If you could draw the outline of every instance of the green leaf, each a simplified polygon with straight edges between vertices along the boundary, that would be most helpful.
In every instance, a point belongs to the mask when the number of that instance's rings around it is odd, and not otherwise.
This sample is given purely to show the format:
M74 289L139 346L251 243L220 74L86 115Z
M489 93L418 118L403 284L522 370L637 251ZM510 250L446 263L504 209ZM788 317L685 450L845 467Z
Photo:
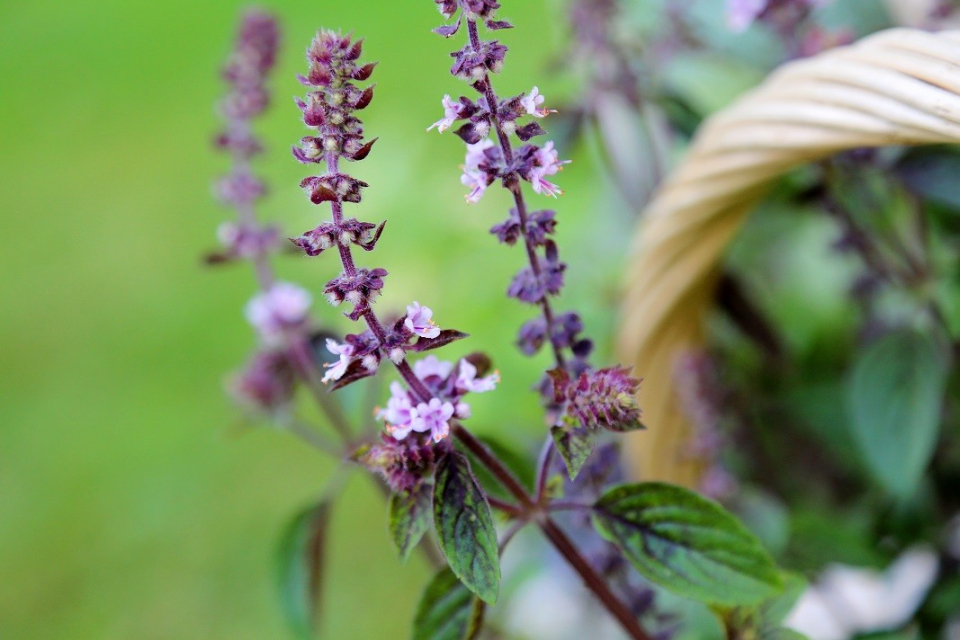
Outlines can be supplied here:
M436 472L433 506L435 527L439 543L451 569L464 585L484 601L491 604L496 603L500 580L500 570L497 538L492 516L485 496L473 476L467 458L460 453L452 452L443 459Z
M956 188L956 177L960 168L960 154L947 147L911 149L897 164L896 170L907 186L917 194L955 208L960 208L960 195Z
M470 592L449 569L444 569L436 575L426 589L418 606L413 626L412 640L472 640L476 638L482 626L485 604Z
M595 439L594 433L584 427L571 428L569 429L563 426L553 426L550 431L557 449L565 463L571 480L575 479L580 469L594 449Z
M401 562L405 563L414 549L428 530L431 522L433 484L424 481L419 487L410 492L392 494L389 503L389 529L391 537L397 548Z
M913 331L906 330L886 335L861 353L854 365L848 383L848 407L851 413L853 434L873 478L892 495L902 499L913 494L930 460L938 437L942 399L946 380L946 372L935 342L931 337Z
M758 540L734 517L717 504L687 489L662 483L651 482L612 487L594 505L594 525L603 537L617 544L640 573L650 580L683 596L718 605L729 606L756 604L780 592L781 582L775 564Z
M807 579L797 574L783 572L781 576L784 587L783 592L763 603L760 608L760 615L764 628L771 628L781 624L786 618L808 586Z
M809 640L809 638L805 635L792 629L782 627L762 632L760 635L760 640Z
M320 593L324 574L325 546L330 519L331 502L323 501L298 514L287 527L281 538L278 554L278 568L281 602L286 620L297 636L303 638L313 638L319 625L321 606Z

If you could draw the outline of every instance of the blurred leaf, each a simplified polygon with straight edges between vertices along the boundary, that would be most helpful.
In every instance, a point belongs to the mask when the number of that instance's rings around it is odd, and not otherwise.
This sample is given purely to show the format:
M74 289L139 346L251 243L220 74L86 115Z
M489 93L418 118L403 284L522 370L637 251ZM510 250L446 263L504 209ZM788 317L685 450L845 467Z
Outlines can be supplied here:
M554 426L549 430L558 451L565 463L571 480L576 478L580 469L589 457L594 448L595 436L590 430L582 427L568 428L561 426Z
M414 549L428 530L431 522L433 484L426 482L422 482L419 487L410 492L392 494L389 503L389 528L391 536L397 548L401 562L405 563Z
M896 169L906 186L919 195L960 210L960 191L956 186L957 177L960 173L960 154L944 147L913 149L907 152L897 165Z
M470 335L456 330L448 329L446 330L441 330L437 337L433 338L429 338L419 337L417 341L407 349L408 351L421 352L438 348L449 344L455 341L463 339Z
M775 627L784 621L808 586L807 580L800 575L783 572L781 576L784 588L782 593L768 600L761 605L760 612L762 623L765 628Z
M319 626L322 600L320 596L325 566L325 544L330 521L331 501L322 501L315 506L308 508L296 516L283 533L279 546L278 561L281 601L287 622L299 638L312 638Z
M811 640L805 635L790 628L780 627L769 631L765 631L760 634L760 640Z
M781 582L773 560L755 537L734 517L717 504L687 489L662 483L651 482L617 486L607 491L594 506L594 525L603 537L617 544L641 574L652 581L681 595L710 603L727 606L756 604L776 594L781 589Z
M467 587L483 600L491 604L496 602L500 581L500 572L497 536L489 506L482 490L472 475L467 457L453 451L443 459L436 472L433 506L435 526L439 543L452 571Z
M413 625L412 640L474 640L482 627L485 604L470 592L449 569L444 569L436 575L426 589L418 606Z
M847 395L848 407L853 417L852 425L854 437L874 479L892 494L900 498L909 497L915 490L933 452L938 437L942 398L946 379L946 371L933 338L913 331L905 330L887 335L869 346L856 360L848 383Z
M674 57L667 66L665 73L667 88L682 98L702 116L707 116L730 104L744 92L760 83L763 78L763 72L733 59L714 52L685 52Z
M786 508L782 502L770 493L760 490L744 490L737 499L734 511L748 529L758 537L765 547L775 554L780 553L786 546L789 536L789 515Z
M884 567L891 559L879 549L874 537L875 515L871 509L847 505L842 509L831 509L819 504L793 505L790 515L791 536L784 558L791 568L802 571L818 571L826 564L834 562L857 566Z
M502 440L486 434L475 436L483 442L508 469L513 472L520 481L526 486L532 486L535 480L535 469L528 457L524 455L510 444L506 443ZM479 483L489 495L506 498L511 498L510 493L504 489L491 473L481 464L476 464L471 468ZM470 454L466 452L470 459Z

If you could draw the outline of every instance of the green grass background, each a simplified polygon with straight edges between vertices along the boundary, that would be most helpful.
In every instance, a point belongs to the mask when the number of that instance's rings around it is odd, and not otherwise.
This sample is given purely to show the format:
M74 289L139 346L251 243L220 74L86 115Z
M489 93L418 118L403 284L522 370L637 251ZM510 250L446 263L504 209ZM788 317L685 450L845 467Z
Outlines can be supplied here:
M240 310L253 291L253 278L243 266L205 271L198 257L214 244L214 227L231 214L211 202L209 181L227 167L209 146L218 121L212 106L223 89L216 75L230 47L240 3L213 0L156 2L5 0L0 10L0 419L0 639L121 639L218 638L237 640L288 637L276 599L273 554L285 521L320 492L333 465L283 433L238 428L238 414L221 392L225 373L242 363L254 340ZM303 90L293 76L304 69L303 52L319 25L353 31L367 38L366 59L379 60L376 99L364 114L369 134L382 137L368 161L349 167L371 184L357 216L390 221L377 252L361 260L391 271L381 309L400 309L414 298L432 307L440 324L468 331L473 337L447 354L481 349L493 354L505 380L500 391L475 401L472 427L536 448L540 412L527 390L546 360L524 361L511 347L515 330L531 311L504 298L505 285L524 257L484 233L507 212L507 198L494 190L475 208L463 204L458 168L464 148L457 138L423 131L441 115L441 96L463 90L446 72L461 37L446 42L428 31L441 20L430 0L287 1L270 3L285 29L280 66L272 81L275 103L258 127L271 151L257 166L273 191L261 211L292 234L312 227L328 212L311 206L296 185L306 172L285 150L304 133L291 97ZM383 504L370 482L356 474L334 514L324 626L330 639L404 638L427 573L418 557L401 568L387 540ZM561 247L571 266L565 302L585 308L588 331L605 345L615 318L609 311L629 219L604 193L608 187L585 149L558 180L570 192L558 203ZM505 0L502 14L518 28L499 35L512 49L498 87L504 95L539 85L548 98L573 95L570 79L547 73L566 33L558 2ZM316 291L337 270L333 259L284 258L279 271ZM336 311L318 302L316 318L342 332L348 324Z

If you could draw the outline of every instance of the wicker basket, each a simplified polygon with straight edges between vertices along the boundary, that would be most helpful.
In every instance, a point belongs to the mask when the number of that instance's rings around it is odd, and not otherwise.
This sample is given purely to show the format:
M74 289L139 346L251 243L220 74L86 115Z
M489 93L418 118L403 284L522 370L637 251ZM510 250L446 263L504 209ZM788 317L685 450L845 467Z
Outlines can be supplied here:
M698 132L684 162L672 174L644 213L627 279L618 349L624 362L632 362L644 380L640 400L648 430L634 435L627 442L627 455L636 476L697 486L705 462L689 456L686 445L692 430L679 405L673 385L674 362L679 353L702 345L704 316L714 297L721 255L773 179L796 166L852 148L960 142L960 31L932 33L909 29L891 29L811 58L786 64L738 102L707 120Z

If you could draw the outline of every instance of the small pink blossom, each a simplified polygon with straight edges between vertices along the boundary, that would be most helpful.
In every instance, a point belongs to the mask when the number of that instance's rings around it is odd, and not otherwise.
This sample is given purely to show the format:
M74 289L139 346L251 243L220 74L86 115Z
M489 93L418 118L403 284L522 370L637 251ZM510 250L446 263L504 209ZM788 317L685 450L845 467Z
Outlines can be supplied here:
M439 133L441 133L450 127L459 117L462 106L459 102L452 100L449 95L445 95L442 101L442 105L444 108L444 117L431 125L426 131L429 131L436 127Z
M727 0L726 9L726 22L729 29L736 33L740 33L746 30L756 19L763 11L768 3L768 0Z
M410 400L409 394L399 382L392 382L390 386L391 395L386 408L377 412L377 418L385 421L387 432L397 440L403 440L413 429L414 422L418 415Z
M419 432L430 432L433 442L438 442L449 434L449 421L454 413L454 406L449 402L443 402L437 398L433 398L427 403L419 403L416 408L416 414L411 423L413 430Z
M259 294L249 301L245 309L245 316L267 342L274 342L281 338L285 330L299 327L305 322L312 299L307 291L291 283L280 282L275 284L268 290Z
M338 380L343 376L352 360L354 351L354 347L347 343L341 345L335 341L328 338L326 341L326 348L331 353L339 356L339 361L335 364L324 364L328 369L322 379L322 383L327 383L332 380Z
M434 376L441 379L445 379L449 376L453 369L453 364L446 361L440 361L433 355L429 355L413 364L414 372L421 381Z
M543 104L545 97L539 94L538 87L534 86L529 94L521 99L520 103L526 113L535 117L540 118L544 117L553 111L539 107Z
M474 144L468 145L461 180L462 184L472 190L466 197L468 203L474 204L479 201L490 182L486 173L479 166L485 159L484 151L494 146L493 140L485 139Z
M407 307L407 314L404 325L407 329L416 335L421 337L430 339L435 338L440 334L440 328L431 320L433 313L431 309L421 305L416 301Z
M461 360L458 376L456 382L457 389L466 392L486 392L495 389L496 385L499 381L500 377L498 371L492 374L482 378L477 378L477 369L472 363L467 360Z
M569 161L558 161L558 155L552 141L547 143L534 154L534 158L537 165L530 170L529 178L535 193L556 197L564 192L556 185L546 180L545 176L555 175L562 169L562 165L569 163Z

